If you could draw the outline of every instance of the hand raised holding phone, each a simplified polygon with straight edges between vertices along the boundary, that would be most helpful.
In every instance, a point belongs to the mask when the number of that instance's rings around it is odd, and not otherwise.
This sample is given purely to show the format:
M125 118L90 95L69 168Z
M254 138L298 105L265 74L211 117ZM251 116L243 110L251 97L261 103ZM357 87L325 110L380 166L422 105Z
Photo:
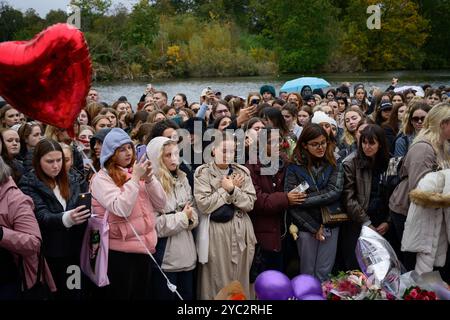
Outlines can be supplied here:
M133 166L132 179L134 181L138 183L141 179L146 179L151 171L151 165L150 161L146 159L142 159L141 161L136 161Z
M75 226L83 223L91 216L91 210L86 208L85 204L80 206L70 211L70 218Z

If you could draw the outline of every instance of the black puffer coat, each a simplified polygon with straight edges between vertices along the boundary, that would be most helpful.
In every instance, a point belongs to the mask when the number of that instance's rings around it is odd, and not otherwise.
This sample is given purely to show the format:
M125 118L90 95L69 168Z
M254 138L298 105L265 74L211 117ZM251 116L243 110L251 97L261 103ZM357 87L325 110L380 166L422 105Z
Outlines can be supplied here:
M77 208L77 200L80 193L80 185L75 176L69 173L69 178L70 196L66 206L66 210L62 206L51 189L37 178L34 169L23 176L18 186L23 192L31 197L34 203L35 207L34 211L42 233L44 250L45 256L54 257L62 257L79 256L86 223L73 226L69 229L65 227L62 221L62 217L65 211L68 211Z

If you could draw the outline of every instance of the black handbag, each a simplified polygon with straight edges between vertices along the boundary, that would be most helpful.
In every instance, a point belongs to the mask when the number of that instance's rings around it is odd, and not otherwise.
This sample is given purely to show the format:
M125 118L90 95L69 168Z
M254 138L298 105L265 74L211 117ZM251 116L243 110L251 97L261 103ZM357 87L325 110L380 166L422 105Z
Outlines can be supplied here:
M225 223L229 221L233 218L235 210L235 208L233 204L224 204L224 205L214 211L210 214L210 220L220 223Z
M265 270L265 266L262 252L262 248L260 244L258 242L255 246L255 251L249 275L250 281L250 283L254 283L259 274L260 274Z
M24 258L20 257L19 262L19 267L21 274L22 279L22 283L21 300L51 300L52 296L51 290L45 281L45 272L44 270L45 262L42 245L39 255L39 258L37 274L35 284L31 288L27 288L24 268L23 265L23 259ZM44 278L44 282L40 281Z

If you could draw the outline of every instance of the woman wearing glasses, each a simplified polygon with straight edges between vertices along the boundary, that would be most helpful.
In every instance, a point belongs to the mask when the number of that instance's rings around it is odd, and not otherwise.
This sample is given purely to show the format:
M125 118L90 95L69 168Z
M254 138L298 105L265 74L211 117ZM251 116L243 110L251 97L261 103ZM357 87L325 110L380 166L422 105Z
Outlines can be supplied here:
M289 192L306 181L309 186L305 194L304 202L300 204L289 206L288 212L299 230L297 244L300 261L300 273L313 275L321 281L326 280L334 265L339 231L340 227L324 224L322 217L322 210L328 210L337 214L343 187L343 171L341 165L337 164L333 152L333 147L324 129L319 124L311 124L305 127L296 145L292 159L292 164L288 166L285 179L284 191Z
M398 135L395 142L395 146L394 157L401 157L406 155L407 151L413 140L423 127L424 121L427 114L430 111L431 107L427 104L423 102L417 102L412 105L407 116L407 120L403 128L403 132Z

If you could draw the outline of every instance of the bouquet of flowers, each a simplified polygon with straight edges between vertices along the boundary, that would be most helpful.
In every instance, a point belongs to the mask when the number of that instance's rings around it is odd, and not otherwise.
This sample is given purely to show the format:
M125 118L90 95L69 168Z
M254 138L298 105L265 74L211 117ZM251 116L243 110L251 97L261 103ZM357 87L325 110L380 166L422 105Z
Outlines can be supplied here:
M394 300L395 297L378 286L374 284L373 279L367 277L365 274L358 270L352 270L354 271L341 272L336 276L333 277L329 280L322 283L323 293L328 300Z
M405 290L405 291L402 298L405 300L437 300L437 298L436 294L432 291L428 291L420 288L421 287L416 286L412 286Z

